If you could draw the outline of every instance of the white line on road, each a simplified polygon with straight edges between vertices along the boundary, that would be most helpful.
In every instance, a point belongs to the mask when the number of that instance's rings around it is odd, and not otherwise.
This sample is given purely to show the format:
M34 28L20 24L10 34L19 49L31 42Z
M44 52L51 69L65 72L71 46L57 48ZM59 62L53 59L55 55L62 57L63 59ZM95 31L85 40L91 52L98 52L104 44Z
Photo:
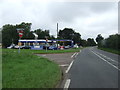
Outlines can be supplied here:
M81 50L80 51L81 53Z
M92 52L104 61L106 62L115 68L120 71L120 69L112 64L112 63L109 62L100 56L96 53L92 51Z
M68 64L64 64L62 65L58 65L60 66L64 66L62 67L69 66L69 64Z
M72 61L66 71L67 74L70 69L73 63L73 61Z
M107 59L108 59L114 62L118 63L118 61L112 59L104 55L97 52L96 53L106 58Z
M70 84L70 81L72 80L68 79L67 79L65 84L64 87L66 89L68 89Z
M76 53L75 53L70 57L73 58Z
M76 53L75 58L77 57L78 53Z

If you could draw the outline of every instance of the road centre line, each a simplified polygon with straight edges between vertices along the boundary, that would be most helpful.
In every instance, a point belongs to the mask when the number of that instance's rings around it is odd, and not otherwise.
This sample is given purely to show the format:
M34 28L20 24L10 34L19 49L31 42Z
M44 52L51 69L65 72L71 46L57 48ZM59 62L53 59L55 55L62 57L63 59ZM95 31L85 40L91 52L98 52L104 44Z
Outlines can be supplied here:
M64 86L65 89L68 89L71 81L70 79L67 79Z
M97 52L96 53L106 58L107 59L108 59L114 62L118 63L118 61L116 61L104 55Z
M76 52L70 57L73 58L76 53Z
M72 61L66 71L67 74L70 69L73 63L73 61Z
M109 62L100 56L96 53L92 51L90 52L92 52L101 59L106 62L110 65L114 67L115 68L120 71L120 69Z

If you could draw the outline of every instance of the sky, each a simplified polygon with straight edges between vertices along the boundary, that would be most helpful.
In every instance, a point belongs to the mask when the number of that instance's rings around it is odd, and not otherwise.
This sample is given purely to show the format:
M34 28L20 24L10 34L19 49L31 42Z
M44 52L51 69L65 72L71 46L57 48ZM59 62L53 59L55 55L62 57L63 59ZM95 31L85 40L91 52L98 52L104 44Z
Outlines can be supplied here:
M57 22L59 25L59 31L60 29L62 30L65 28L71 28L80 33L81 34L81 38L85 39L90 38L96 38L98 34L100 34L104 37L107 38L109 35L118 33L118 3L116 2L84 2L76 1L78 2L69 1L65 1L63 0L59 2L47 0L0 0L0 27L1 27L6 24L11 24L15 25L16 24L20 24L21 22L32 23L31 30L39 29L40 28L44 30L50 30L50 34L56 36Z

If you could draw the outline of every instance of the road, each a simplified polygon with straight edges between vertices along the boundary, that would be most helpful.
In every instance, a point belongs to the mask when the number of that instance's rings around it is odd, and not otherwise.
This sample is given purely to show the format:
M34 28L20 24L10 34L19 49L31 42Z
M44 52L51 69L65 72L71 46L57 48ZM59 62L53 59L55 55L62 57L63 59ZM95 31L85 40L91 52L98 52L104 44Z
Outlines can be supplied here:
M69 78L69 88L118 88L118 73L120 70L118 68L118 58L119 56L115 54L110 53L100 50L99 50L95 47L88 47L90 48L86 48L81 51L77 56L72 65L71 68L68 73L69 75L68 80Z

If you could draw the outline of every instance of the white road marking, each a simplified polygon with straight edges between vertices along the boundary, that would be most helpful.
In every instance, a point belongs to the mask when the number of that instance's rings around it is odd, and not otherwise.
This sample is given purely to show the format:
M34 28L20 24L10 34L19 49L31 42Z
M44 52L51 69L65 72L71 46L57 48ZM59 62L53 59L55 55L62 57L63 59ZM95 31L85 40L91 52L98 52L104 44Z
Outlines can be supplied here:
M44 57L47 55L42 55Z
M104 55L97 52L95 52L104 57L105 57L105 58L117 63L119 62L117 61L112 59Z
M92 52L104 61L106 62L115 68L120 71L120 69L114 65L103 58L96 53L92 51Z
M81 50L80 51L81 53Z
M72 61L66 71L67 74L70 69L73 63L73 61Z
M70 79L67 79L65 84L64 87L64 88L68 89L71 81Z
M77 57L78 53L76 53L75 57Z
M64 64L62 65L58 65L60 66L64 66L62 67L69 66L69 64L68 64Z
M76 53L75 53L70 57L73 58Z

